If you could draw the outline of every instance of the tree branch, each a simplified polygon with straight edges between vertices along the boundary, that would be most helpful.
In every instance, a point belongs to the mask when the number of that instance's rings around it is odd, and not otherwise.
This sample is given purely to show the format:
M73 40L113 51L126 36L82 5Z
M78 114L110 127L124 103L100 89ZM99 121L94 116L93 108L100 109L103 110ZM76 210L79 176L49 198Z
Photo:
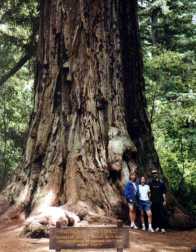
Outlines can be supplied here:
M1 86L11 77L18 71L19 71L22 66L33 56L33 54L29 52L23 56L16 64L12 69L11 69L0 78L0 86Z
M11 35L1 30L0 29L1 40L4 39L10 41L11 43L15 43L15 45L19 45L19 46L23 47L27 44L26 43L25 39L20 38L16 37L13 35Z
M153 97L152 106L150 116L150 123L152 124L153 123L155 108L155 100L156 102L158 88L156 84L155 87Z

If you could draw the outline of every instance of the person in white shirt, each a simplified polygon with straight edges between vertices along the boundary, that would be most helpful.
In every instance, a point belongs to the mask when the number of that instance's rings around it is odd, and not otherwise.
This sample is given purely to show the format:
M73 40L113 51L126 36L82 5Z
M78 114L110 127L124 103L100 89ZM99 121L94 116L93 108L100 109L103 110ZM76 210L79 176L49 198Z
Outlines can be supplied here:
M144 212L146 212L148 219L148 231L150 232L154 232L153 228L152 227L152 215L151 208L150 193L150 189L149 185L146 184L146 180L144 176L141 177L141 182L138 187L139 201L139 208L141 212L141 216L142 230L146 230L145 226L144 217Z

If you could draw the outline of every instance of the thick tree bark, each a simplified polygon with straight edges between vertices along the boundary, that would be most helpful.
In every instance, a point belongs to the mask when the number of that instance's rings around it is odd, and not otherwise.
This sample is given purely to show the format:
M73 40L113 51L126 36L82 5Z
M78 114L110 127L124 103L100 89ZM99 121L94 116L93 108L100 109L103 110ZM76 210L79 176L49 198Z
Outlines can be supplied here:
M65 204L70 209L80 215L88 215L93 212L101 216L122 217L124 208L122 196L122 188L131 170L138 169L138 173L144 173L148 174L153 167L160 169L159 161L155 150L150 126L145 109L146 104L144 92L143 70L139 39L136 1L122 0L97 1L89 0L55 0L57 1L43 0L41 4L39 41L37 56L37 77L35 83L35 103L34 112L31 120L23 167L21 174L15 176L15 182L9 187L9 191L18 204L22 204L27 214L40 211L47 207Z

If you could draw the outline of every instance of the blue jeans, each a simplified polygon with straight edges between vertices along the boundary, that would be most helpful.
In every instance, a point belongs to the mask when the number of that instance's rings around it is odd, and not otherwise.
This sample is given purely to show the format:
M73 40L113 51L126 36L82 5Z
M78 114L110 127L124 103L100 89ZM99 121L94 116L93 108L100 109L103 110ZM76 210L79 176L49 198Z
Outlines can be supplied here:
M145 211L146 212L150 210L151 210L151 203L148 199L148 201L139 200L139 209Z

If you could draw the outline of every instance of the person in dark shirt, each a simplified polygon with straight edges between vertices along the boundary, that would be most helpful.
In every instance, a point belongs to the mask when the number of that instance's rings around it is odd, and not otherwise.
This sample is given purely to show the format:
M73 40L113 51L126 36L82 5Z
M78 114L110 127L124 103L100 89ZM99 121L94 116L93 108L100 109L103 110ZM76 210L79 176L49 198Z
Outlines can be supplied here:
M164 207L166 206L166 187L163 181L160 180L158 175L158 171L155 169L153 169L152 172L152 179L150 183L149 184L151 193L151 197L152 207L151 205L152 213L153 225L155 229L155 231L158 231L165 232L166 221L165 218L165 211Z

